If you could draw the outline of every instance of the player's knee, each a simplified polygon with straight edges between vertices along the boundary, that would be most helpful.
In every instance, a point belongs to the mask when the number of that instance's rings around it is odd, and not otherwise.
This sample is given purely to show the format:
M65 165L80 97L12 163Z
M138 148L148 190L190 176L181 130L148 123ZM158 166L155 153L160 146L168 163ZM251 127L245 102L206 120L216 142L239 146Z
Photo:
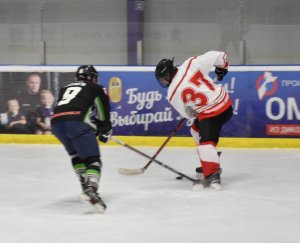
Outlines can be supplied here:
M219 140L218 138L202 138L201 136L200 140L200 144L208 143L209 145L209 143L217 145Z
M193 126L190 128L190 132L195 142L195 144L197 144L198 146L200 139L199 130L196 130Z
M97 163L98 162L101 166L101 161L100 156L93 156L89 157L84 160L87 166L91 164Z

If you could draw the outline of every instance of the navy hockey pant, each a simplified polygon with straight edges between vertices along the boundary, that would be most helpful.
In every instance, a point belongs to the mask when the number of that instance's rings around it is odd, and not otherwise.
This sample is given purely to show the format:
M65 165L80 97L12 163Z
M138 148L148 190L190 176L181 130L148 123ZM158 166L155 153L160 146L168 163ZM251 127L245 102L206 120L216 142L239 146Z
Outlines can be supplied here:
M81 159L85 159L91 157L100 156L100 152L96 135L95 131L92 127L85 123L80 121L66 121L52 124L52 130L53 134L57 137L64 146L69 155L78 154Z

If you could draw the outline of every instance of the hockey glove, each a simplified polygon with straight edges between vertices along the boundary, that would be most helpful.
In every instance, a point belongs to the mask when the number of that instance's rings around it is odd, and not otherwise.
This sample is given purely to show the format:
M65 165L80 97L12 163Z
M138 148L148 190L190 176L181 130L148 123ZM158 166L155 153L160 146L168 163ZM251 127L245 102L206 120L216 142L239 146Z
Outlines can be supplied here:
M102 133L104 133L108 131L112 128L111 123L110 121L101 121L95 118L96 117L91 117L90 119L92 123L96 125L97 129L96 134L96 136L98 136Z
M112 131L112 126L110 121L102 122L97 120L97 134L100 141L104 143L108 143L111 139Z
M100 137L98 137L101 142L105 143L109 143L111 139L112 133L112 129L110 129L110 130L106 132L102 132L99 136Z
M222 81L224 76L227 74L228 70L229 69L217 67L215 68L215 72L217 76L218 81Z

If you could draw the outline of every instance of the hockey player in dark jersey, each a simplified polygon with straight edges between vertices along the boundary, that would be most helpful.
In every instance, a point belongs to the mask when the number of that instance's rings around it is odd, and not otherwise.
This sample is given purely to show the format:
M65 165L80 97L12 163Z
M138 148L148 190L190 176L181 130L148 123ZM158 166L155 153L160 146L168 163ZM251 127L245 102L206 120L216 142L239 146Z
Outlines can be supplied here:
M82 188L81 200L90 204L96 208L99 213L104 213L106 206L104 202L98 194L98 189L101 173L102 164L97 139L97 135L100 141L106 143L110 141L112 130L110 119L110 109L109 98L104 87L98 84L98 74L95 68L91 65L82 65L77 69L75 81L61 88L56 106L51 120L52 130L53 134L57 137L64 146L70 157L72 162L73 168L79 178Z

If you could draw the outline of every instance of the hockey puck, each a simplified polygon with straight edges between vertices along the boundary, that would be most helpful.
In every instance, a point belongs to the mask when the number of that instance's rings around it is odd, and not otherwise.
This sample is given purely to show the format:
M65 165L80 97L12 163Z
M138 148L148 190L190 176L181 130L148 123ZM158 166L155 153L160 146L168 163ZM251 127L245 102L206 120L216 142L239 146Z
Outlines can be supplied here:
M176 177L177 180L182 180L184 178L181 176Z

